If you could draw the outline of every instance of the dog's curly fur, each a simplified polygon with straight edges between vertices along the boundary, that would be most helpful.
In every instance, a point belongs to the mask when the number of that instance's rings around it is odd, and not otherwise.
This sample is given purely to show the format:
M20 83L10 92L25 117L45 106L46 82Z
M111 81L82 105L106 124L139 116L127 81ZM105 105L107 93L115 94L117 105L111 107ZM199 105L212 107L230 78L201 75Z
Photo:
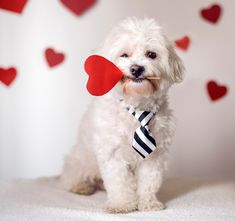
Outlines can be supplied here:
M168 108L168 100L167 93L170 86L175 83L182 81L184 68L172 45L156 22L152 19L146 19L129 18L116 27L109 35L100 50L99 53L117 65L123 72L125 77L117 84L113 90L104 96L95 98L88 108L81 124L78 144L66 158L61 180L63 187L70 191L81 194L93 194L98 188L102 188L102 179L107 193L108 199L105 208L106 211L113 213L121 212L157 210L163 209L164 205L159 201L156 195L162 183L163 171L166 169L168 148L171 143L175 127L172 111ZM126 108L131 105L140 110L154 111L160 106L159 111L151 121L149 126L158 143L157 150L150 154L148 158L142 159L133 149L131 144L134 132L139 125L136 119L127 112ZM145 70L142 75L140 80L136 81L130 73L130 68L133 64L143 66ZM150 51L156 53L156 58L149 58L146 54ZM158 76L161 80L149 80L145 78L149 76Z

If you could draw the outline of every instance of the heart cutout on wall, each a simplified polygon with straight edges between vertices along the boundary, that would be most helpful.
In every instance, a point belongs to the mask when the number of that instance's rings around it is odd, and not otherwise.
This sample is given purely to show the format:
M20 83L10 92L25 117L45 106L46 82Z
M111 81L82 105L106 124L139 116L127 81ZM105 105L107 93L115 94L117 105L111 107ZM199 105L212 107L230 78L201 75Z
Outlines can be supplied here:
M27 0L0 0L0 8L10 11L21 14L27 2Z
M228 90L228 88L226 86L222 85L220 85L214 81L209 81L207 84L207 89L209 96L212 101L215 101L222 98L227 94Z
M211 23L215 23L214 24L218 22L218 21L221 16L222 7L220 5L216 4L213 5L208 8L205 8L200 11L200 13L203 19Z
M101 96L110 91L121 79L123 75L123 74L119 68L110 61L103 57L98 55L92 55L86 59L84 66L84 68L89 77L87 84L87 89L89 93L95 96Z
M65 57L66 56L62 53L56 51L55 49L51 48L47 48L45 51L45 57L48 64L51 68L56 66L60 64L64 61Z
M0 68L0 81L6 85L6 86L10 86L15 79L17 74L17 70L13 67L11 67L6 69L4 68Z
M62 4L76 15L79 16L85 12L93 6L96 2L96 0L61 0Z
M179 48L186 51L188 48L190 44L190 40L189 36L185 35L187 36L182 37L181 39L175 40L175 45Z

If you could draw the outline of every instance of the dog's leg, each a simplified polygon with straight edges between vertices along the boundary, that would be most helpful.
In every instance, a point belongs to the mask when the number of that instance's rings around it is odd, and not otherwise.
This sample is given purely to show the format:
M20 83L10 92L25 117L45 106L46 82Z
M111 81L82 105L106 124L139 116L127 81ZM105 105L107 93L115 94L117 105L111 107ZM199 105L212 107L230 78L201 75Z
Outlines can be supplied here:
M158 159L152 158L153 159L149 159L143 160L143 161L138 169L138 186L137 190L138 198L138 210L143 211L157 210L161 210L164 209L164 205L159 201L156 195L162 183L162 173L163 169L162 167L162 163L159 162Z
M125 161L121 159L117 159L114 155L113 157L102 163L100 166L102 177L104 181L104 185L107 192L108 199L105 207L105 211L112 213L125 213L137 210L137 205L136 184L136 180L133 172Z
M90 195L94 193L97 189L97 180L101 180L100 175L98 170L98 166L95 159L92 154L87 154L84 149L83 151L81 148L75 147L70 154L66 157L64 165L63 171L60 178L60 183L63 189L76 193L84 195Z

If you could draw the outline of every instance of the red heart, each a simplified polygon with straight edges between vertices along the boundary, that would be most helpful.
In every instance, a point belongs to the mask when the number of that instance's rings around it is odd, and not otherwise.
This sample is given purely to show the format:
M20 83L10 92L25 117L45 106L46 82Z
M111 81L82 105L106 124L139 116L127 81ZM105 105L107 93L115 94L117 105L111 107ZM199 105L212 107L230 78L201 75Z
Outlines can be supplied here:
M187 50L189 46L190 42L190 38L187 36L182 37L181 39L175 40L175 43L177 47L183 50Z
M99 96L103 95L111 90L116 84L122 78L123 74L119 68L110 61L103 57L98 55L92 55L86 59L84 66L85 70L89 76L89 78L87 84L87 89L89 93L95 96Z
M81 15L82 14L88 9L96 3L96 0L61 0L62 3L69 9L74 13L77 15Z
M226 95L228 90L226 86L220 85L219 85L214 81L209 81L207 84L207 90L210 97L212 101L218 100L219 99L225 96Z
M15 79L17 74L17 70L13 67L7 69L1 68L0 69L0 81L2 81L5 85L9 86L14 80Z
M19 13L19 14L22 13L23 9L24 9L25 5L27 2L27 0L0 0L0 8L14 12Z
M219 19L221 14L222 9L220 5L216 4L212 5L211 7L204 9L201 10L201 16L206 20L212 23L216 23Z
M62 53L60 53L56 52L53 48L48 48L47 50L46 48L45 55L46 59L49 66L52 67L53 67L63 62L63 61L65 57L66 56Z

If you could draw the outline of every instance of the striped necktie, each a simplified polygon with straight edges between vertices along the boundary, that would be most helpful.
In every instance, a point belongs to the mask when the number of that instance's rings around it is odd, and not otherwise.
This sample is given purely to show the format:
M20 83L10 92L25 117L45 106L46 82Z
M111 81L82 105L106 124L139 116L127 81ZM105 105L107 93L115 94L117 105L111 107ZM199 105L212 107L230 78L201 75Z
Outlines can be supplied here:
M156 142L151 133L149 129L148 124L155 114L155 113L148 111L138 111L133 108L134 107L130 107L126 109L128 110L128 112L134 116L140 123L140 125L136 130L134 134L133 143L132 141L132 146L137 153L142 157L145 158L150 154L157 148L156 146Z

